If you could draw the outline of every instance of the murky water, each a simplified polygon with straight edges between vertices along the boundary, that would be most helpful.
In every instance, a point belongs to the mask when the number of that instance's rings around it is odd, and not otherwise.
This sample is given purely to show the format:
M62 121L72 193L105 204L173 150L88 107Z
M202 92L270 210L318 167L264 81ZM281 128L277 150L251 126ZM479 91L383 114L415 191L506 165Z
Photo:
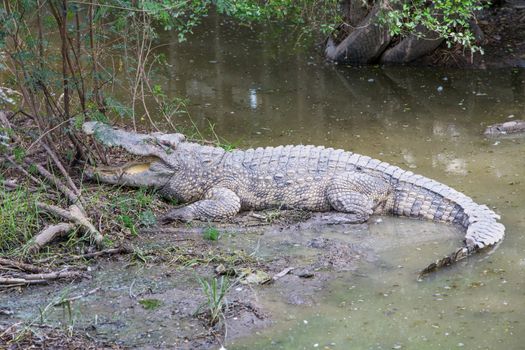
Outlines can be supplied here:
M294 42L285 40L266 44L258 39L259 32L241 28L233 28L217 20L188 44L171 46L165 52L174 69L166 85L171 92L191 98L190 114L204 128L206 119L215 124L217 134L245 146L256 146L301 143L338 147L381 159L443 182L494 208L500 214L507 229L507 237L493 254L477 256L455 268L442 272L423 282L416 282L415 271L433 257L432 252L446 253L445 243L418 249L405 239L403 245L383 246L379 254L389 267L363 266L365 278L349 274L336 280L319 295L320 302L310 307L285 305L269 296L263 297L276 320L273 326L250 338L235 341L229 348L248 349L354 348L359 349L423 348L514 349L522 348L525 341L525 183L525 138L487 139L481 135L485 125L514 118L525 118L525 71L508 69L488 71L444 70L429 68L360 68L331 66L309 52L289 53ZM370 234L394 234L403 232L403 219L388 225L376 225Z
M273 324L251 336L237 339L226 345L228 349L456 349L521 349L525 343L525 157L525 138L486 139L481 133L486 125L514 118L525 119L525 70L470 71L399 67L391 68L372 67L366 68L343 67L326 64L311 51L292 52L294 41L290 38L265 42L260 39L266 30L234 27L213 17L186 44L177 44L174 37L164 36L167 45L162 50L172 68L166 69L159 83L171 94L190 98L190 116L203 131L212 122L217 134L242 147L287 144L316 144L346 149L380 159L443 182L490 206L501 215L508 236L492 254L481 254L420 282L416 280L417 270L460 243L461 234L450 227L428 223L412 223L402 219L390 219L369 225L366 243L379 258L373 263L362 261L357 272L337 273L336 278L318 291L312 303L298 306L289 304L284 296L266 288L256 291L260 302L272 316ZM247 237L252 247L265 241L265 236ZM342 235L328 228L321 235ZM129 289L129 281L119 281L124 285Z

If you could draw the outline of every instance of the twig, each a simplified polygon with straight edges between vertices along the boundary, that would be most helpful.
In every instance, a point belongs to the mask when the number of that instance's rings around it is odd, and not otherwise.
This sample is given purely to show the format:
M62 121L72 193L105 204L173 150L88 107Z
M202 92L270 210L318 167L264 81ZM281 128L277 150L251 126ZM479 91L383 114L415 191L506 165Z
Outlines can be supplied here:
M83 294L73 297L64 299L57 302L52 305L55 306L61 306L61 305L69 303L73 301L78 300L93 294L99 291L101 287L97 287Z

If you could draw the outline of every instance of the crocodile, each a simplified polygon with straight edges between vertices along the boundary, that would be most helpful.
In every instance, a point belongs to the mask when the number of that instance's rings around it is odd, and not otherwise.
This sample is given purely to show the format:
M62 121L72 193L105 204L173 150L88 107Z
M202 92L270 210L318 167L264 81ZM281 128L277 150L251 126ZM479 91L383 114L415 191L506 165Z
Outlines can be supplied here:
M259 210L271 208L289 208L320 212L335 211L348 216L348 222L361 223L367 221L372 214L387 214L454 224L465 231L463 245L444 257L430 264L421 271L422 275L454 263L484 248L495 246L503 239L505 228L499 221L500 216L486 206L477 204L469 197L439 182L376 159L344 150L306 145L270 147L242 150L227 151L221 148L189 141L180 133L169 134L159 133L143 134L121 130L99 122L88 122L83 125L84 134L93 135L95 141L110 147L118 147L131 155L138 156L139 160L116 167L91 167L86 169L87 178L95 178L102 182L136 187L149 186L157 188L160 194L188 204L171 210L158 220L163 224L175 221L188 222L194 220L220 221L235 215L240 211Z

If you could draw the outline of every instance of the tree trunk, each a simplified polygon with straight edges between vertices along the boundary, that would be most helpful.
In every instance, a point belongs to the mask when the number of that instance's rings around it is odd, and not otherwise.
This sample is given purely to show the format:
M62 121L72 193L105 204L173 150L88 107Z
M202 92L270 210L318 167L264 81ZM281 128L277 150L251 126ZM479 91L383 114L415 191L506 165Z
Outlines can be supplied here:
M380 6L376 4L364 19L360 21L356 27L352 29L345 39L338 44L335 43L333 38L329 38L325 50L325 54L328 59L338 62L353 64L368 64L376 62L377 60L389 44L392 39L388 32L387 28L380 26L377 22L377 16Z
M443 41L438 35L423 28L418 28L418 32L422 35L416 35L412 34L402 40L394 46L386 50L381 56L379 62L385 64L408 63L423 56L431 53L440 46Z

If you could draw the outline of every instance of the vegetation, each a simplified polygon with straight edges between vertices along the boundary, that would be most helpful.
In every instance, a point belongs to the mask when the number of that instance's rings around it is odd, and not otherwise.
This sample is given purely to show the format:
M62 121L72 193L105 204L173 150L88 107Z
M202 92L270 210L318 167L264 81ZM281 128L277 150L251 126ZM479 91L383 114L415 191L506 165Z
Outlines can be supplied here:
M197 314L204 310L210 326L216 325L224 315L223 312L227 304L226 296L228 292L234 285L228 279L221 275L220 280L214 277L209 281L201 277L197 277L199 283L202 291L206 298L206 302L200 306L196 313Z
M216 227L208 226L210 227L205 228L203 232L203 235L204 239L213 241L217 241L220 237L221 235L219 231Z

